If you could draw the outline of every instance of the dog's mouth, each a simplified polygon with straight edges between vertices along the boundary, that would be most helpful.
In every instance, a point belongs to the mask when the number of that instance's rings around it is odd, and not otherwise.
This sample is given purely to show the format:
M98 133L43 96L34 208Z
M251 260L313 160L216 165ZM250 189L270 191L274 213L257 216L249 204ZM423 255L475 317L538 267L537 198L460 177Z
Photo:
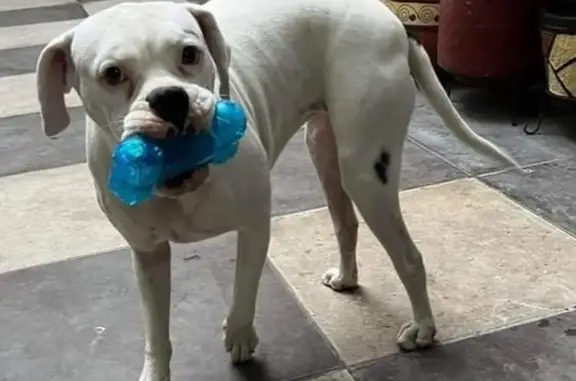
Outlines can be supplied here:
M199 123L190 121L183 127L178 127L172 124L168 124L168 126L165 135L160 138L171 138L177 136L183 136L189 134L195 134L199 132L203 131L207 128L204 123L200 124Z
M207 165L183 173L165 181L163 185L158 188L157 192L159 196L171 198L175 198L187 193L190 193L195 191L201 186L207 182L209 177L209 168Z
M190 119L183 128L162 120L154 116L151 116L145 119L133 119L128 123L123 126L123 131L120 140L124 140L129 136L133 134L143 134L155 139L159 139L172 138L178 136L183 136L189 134L196 134L209 129L209 125L204 118L200 120L198 118Z
M164 183L164 187L165 186L169 189L176 189L182 187L185 181L191 179L196 171L197 170L192 170L187 172L186 172L168 180Z
M156 139L161 139L203 132L209 129L211 124L212 114L211 109L201 112L197 108L190 113L182 123L174 124L173 122L162 119L152 112L146 106L142 106L139 102L126 117L123 122L123 129L121 139L122 140L131 135L136 133L143 134Z

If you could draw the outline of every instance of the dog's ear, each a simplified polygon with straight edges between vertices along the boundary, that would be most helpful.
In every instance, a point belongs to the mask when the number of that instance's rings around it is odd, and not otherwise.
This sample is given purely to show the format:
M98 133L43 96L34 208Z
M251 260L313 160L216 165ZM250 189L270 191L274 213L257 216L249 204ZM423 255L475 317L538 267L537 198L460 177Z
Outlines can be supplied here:
M216 66L221 84L220 93L224 96L229 96L229 86L228 69L231 57L231 52L229 47L224 38L212 13L201 6L193 4L184 5L187 9L196 19L201 29L210 52Z
M73 37L73 31L68 31L55 38L44 47L39 56L36 68L37 77L36 82L38 99L40 104L41 115L44 132L47 136L51 137L56 135L63 131L70 124L70 118L66 108L64 95L70 91L73 85L74 69L70 54Z

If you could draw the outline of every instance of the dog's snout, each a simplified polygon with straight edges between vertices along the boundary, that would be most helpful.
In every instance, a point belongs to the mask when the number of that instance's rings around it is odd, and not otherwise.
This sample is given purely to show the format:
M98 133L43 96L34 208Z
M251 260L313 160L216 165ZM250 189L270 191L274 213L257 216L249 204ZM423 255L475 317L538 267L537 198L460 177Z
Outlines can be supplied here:
M146 100L153 111L159 118L171 123L180 131L184 130L189 107L189 98L187 93L182 87L176 86L170 86L153 89L146 98Z

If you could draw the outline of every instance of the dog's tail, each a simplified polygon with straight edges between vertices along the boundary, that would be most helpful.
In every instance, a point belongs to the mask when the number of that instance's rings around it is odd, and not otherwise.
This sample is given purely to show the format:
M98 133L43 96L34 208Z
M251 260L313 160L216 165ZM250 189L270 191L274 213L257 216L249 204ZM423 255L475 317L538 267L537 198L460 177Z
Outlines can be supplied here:
M455 108L441 84L434 70L428 55L424 48L416 41L409 36L409 64L411 72L421 91L442 119L445 124L458 139L465 143L478 152L492 158L520 169L520 165L507 153L501 148L482 137L472 130L470 126L464 121Z

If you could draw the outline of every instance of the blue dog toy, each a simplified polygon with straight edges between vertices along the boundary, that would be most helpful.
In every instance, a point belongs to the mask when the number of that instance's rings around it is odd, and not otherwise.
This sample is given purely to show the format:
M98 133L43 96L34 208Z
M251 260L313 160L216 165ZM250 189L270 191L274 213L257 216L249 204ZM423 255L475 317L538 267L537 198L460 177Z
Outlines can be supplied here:
M124 203L130 206L135 206L152 198L156 187L181 174L209 164L223 164L236 154L240 139L244 136L247 122L247 118L243 109L239 104L227 99L217 101L210 131L196 134L190 134L162 139L155 139L139 134L132 135L118 144L113 154L108 184L110 191Z

